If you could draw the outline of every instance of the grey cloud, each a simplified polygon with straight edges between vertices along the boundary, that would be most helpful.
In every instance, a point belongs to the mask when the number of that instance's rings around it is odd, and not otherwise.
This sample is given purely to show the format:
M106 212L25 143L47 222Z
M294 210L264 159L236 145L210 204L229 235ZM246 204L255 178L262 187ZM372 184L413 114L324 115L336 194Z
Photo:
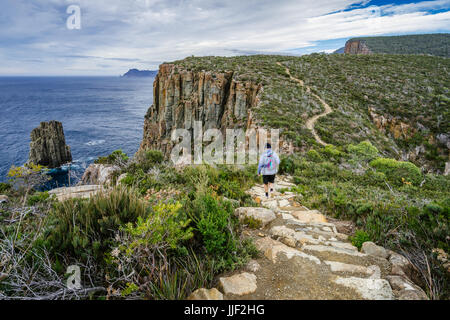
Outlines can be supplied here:
M369 22L376 18L365 8L360 8L367 0L331 0L327 1L307 0L220 0L80 0L76 1L62 0L33 1L25 0L2 0L2 11L0 15L0 57L7 67L0 66L0 74L10 73L15 67L30 74L44 72L51 74L64 70L72 74L87 72L91 74L120 74L130 67L156 69L159 63L183 58L192 55L204 55L273 54L289 54L295 48L311 48L319 41L363 35L403 32L416 32L422 30L449 29L450 19L447 15L431 15L427 18L419 14L413 18L401 19L405 11L416 13L438 6L442 7L450 1L425 1L407 7L395 6L385 6L402 24L396 24L391 21L383 21L383 28ZM72 3L79 3L81 8L82 30L69 30L64 26L67 18L66 9Z

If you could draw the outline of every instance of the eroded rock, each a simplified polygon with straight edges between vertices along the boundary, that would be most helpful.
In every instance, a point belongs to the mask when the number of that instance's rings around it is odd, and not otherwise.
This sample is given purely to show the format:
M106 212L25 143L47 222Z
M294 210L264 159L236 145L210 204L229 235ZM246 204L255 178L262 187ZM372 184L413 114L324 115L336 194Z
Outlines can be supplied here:
M45 166L49 168L56 168L72 161L72 157L70 147L66 143L62 123L57 121L51 121L49 122L41 122L40 126L32 130L31 134L31 138L29 158L29 162Z
M85 171L80 182L85 185L101 185L106 184L111 182L112 175L121 168L111 165L95 164L91 164Z

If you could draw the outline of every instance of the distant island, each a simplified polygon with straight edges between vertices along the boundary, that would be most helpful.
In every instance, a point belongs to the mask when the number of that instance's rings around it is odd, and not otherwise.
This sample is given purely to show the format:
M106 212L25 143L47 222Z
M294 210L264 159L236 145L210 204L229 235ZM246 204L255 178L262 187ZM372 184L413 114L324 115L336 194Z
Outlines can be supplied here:
M158 71L146 70L131 69L126 73L121 77L155 77Z

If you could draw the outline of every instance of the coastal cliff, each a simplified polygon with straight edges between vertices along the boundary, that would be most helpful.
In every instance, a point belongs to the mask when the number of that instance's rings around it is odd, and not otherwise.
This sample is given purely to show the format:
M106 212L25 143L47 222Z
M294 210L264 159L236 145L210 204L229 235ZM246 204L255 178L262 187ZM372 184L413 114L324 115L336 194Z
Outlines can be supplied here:
M154 103L149 109L145 117L143 139L140 150L157 149L168 155L172 149L171 134L172 130L178 128L193 130L194 121L202 121L203 130L215 128L224 133L227 128L251 128L256 126L252 113L252 109L256 108L259 103L262 86L250 81L241 81L234 79L234 72L191 71L173 64L162 64L153 86Z
M368 46L366 45L364 41L358 40L350 40L346 42L346 43L344 51L345 54L370 54L372 53Z

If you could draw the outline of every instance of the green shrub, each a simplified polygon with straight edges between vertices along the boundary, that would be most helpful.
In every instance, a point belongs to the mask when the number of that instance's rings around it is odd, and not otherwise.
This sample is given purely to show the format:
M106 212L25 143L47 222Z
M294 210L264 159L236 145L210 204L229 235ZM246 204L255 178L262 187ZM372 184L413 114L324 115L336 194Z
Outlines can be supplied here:
M252 217L247 216L240 222L243 224L248 226L249 228L254 229L259 229L262 227L262 223L261 220L256 219Z
M419 185L422 180L422 173L420 169L412 163L408 162L398 161L394 159L378 158L370 162L370 165L378 171L383 172L386 176L388 180L396 186L400 186L406 183L411 183L414 185Z
M350 239L353 245L359 249L360 250L364 242L371 241L371 240L368 234L363 230L357 230L355 233Z
M157 250L161 250L160 253L163 253L169 249L176 249L179 243L189 239L193 236L191 228L187 228L190 222L186 217L186 214L181 212L182 205L180 203L170 204L160 203L153 207L153 212L146 217L138 216L136 223L130 222L120 229L125 233L127 241L119 246L119 250L124 252L128 256L135 255L139 257L143 252L152 252L155 254Z
M119 186L107 192L101 192L87 200L79 199L70 199L60 203L56 203L50 213L50 224L45 236L45 240L46 244L54 254L68 253L74 257L85 258L91 255L97 258L101 258L111 245L115 232L124 224L136 222L139 217L146 217L149 211L146 204L142 201L134 190L123 186Z
M351 144L347 146L347 150L352 159L359 161L369 162L377 157L379 153L378 149L372 145L369 141L363 141L356 145Z
M109 155L105 157L100 157L94 161L94 163L99 164L105 164L122 165L126 163L129 159L128 155L124 153L120 149L114 151Z
M191 217L195 224L195 228L199 233L201 235L202 241L208 253L218 257L221 256L228 258L230 257L232 252L236 250L236 244L233 235L229 230L230 227L233 228L233 224L232 220L233 216L233 209L230 203L216 198L211 194L198 195L198 196L193 203L193 211L191 211Z
M37 192L29 197L27 201L28 205L31 206L36 205L34 204L45 202L50 198L50 193L49 195L48 191L44 191L46 192Z
M312 149L308 151L306 156L309 161L315 162L319 162L323 159L322 158L320 155L316 150Z
M150 151L146 151L145 156L146 160L150 162L158 164L163 162L164 158L164 157L161 151L155 150L148 150Z
M0 194L6 193L7 192L12 189L12 186L10 184L6 183L0 183Z
M326 159L331 160L338 161L344 154L339 148L333 145L326 145L326 146L320 149L319 151Z

